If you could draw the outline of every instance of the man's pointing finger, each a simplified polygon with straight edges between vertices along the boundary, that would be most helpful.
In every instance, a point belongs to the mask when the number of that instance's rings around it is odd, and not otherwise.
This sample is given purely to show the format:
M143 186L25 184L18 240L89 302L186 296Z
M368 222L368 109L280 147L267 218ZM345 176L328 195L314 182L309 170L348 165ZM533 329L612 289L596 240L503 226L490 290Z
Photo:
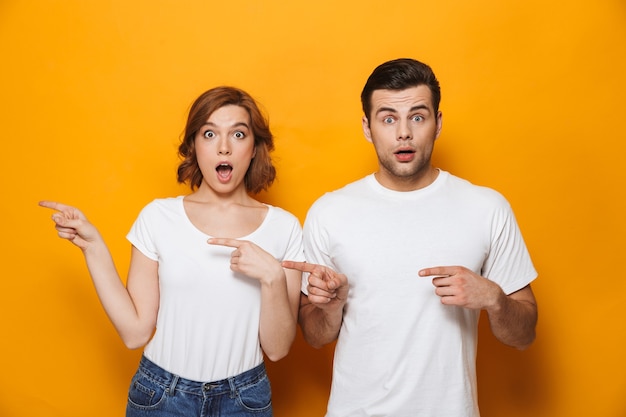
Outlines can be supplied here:
M299 262L286 260L282 262L282 266L285 268L290 269L294 269L303 272L307 272L311 273L315 271L317 267L321 267L318 265L312 264L305 262Z

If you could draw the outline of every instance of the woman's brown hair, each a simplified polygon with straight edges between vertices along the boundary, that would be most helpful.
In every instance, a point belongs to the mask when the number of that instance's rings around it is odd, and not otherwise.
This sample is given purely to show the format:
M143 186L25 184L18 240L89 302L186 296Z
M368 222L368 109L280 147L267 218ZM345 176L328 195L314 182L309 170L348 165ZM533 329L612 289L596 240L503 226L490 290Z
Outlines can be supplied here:
M195 138L196 134L213 112L222 107L229 105L235 105L244 108L249 114L256 152L245 175L244 182L247 192L254 194L266 189L273 183L276 173L269 153L274 150L273 136L270 130L268 121L259 108L258 104L249 94L242 90L234 87L223 86L208 90L198 97L192 105L190 109L182 141L178 149L178 153L182 160L177 169L177 177L179 184L188 182L193 191L201 185L203 177L198 164L195 149Z

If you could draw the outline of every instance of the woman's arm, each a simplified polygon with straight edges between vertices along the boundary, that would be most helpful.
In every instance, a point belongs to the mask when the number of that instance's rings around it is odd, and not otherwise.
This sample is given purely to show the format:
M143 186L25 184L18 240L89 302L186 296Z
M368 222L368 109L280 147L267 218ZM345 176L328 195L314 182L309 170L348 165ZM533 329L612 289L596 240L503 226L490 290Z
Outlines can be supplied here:
M78 209L55 202L42 201L39 205L56 210L52 217L59 236L70 241L81 249L97 293L104 309L126 346L131 349L139 348L148 342L155 328L159 302L158 274L157 269L158 263L148 258L133 246L130 265L126 287L121 280L107 246L97 229Z
M282 277L270 282L261 282L261 307L260 340L263 350L270 360L276 361L287 355L295 337L297 323L301 276L298 271L288 270L283 270Z
M208 240L209 244L228 246L235 248L231 255L231 270L242 273L261 282L261 306L259 336L261 346L266 356L272 361L276 361L287 355L295 337L296 331L300 286L301 272L283 269L280 263L270 254L252 242L243 240L224 238L213 238Z

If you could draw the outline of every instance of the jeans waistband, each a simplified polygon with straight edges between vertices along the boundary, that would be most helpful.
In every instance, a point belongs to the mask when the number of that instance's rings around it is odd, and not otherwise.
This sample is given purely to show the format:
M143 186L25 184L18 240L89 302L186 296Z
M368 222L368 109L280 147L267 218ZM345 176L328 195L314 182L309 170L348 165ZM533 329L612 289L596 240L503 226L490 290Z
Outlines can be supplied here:
M139 371L143 373L147 376L169 387L169 391L173 392L175 389L198 394L205 394L209 392L212 394L220 394L225 392L234 391L238 388L244 386L257 382L261 378L266 377L266 371L264 363L262 363L256 367L235 376L216 381L204 382L186 379L163 369L142 355L139 366Z

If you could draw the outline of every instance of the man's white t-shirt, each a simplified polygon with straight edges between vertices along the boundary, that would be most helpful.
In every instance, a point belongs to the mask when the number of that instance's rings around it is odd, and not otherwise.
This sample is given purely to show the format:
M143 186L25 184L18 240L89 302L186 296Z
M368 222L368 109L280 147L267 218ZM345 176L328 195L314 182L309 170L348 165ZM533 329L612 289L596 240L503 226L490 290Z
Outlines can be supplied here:
M474 185L442 170L429 187L409 192L397 192L385 188L371 175L321 197L310 209L304 225L304 251L308 262L326 265L347 276L350 288L335 352L332 385L327 417L372 416L415 417L478 417L475 361L479 311L443 305L435 292L431 277L419 277L418 270L438 266L463 266L499 284L507 295L528 285L537 275L508 202L498 192ZM307 276L301 290L306 293Z

